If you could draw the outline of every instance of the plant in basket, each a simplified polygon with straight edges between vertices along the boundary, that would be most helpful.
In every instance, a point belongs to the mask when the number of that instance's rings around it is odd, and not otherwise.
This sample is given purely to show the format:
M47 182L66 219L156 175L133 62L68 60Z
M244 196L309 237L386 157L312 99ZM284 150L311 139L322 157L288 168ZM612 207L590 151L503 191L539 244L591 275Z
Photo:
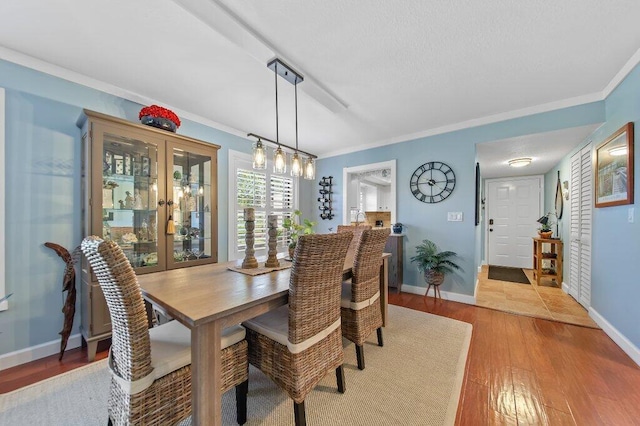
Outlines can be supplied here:
M170 131L175 132L177 128L181 125L181 122L177 115L172 111L166 108L155 105L151 105L142 108L139 113L139 118L142 124L144 124Z

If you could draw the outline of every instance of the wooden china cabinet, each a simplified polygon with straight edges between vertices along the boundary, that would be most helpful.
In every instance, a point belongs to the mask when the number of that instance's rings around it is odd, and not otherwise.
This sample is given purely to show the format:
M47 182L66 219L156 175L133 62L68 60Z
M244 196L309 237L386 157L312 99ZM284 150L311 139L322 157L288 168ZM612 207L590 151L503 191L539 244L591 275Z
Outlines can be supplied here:
M106 240L115 241L122 249L137 273L141 274L217 262L218 258L217 236L217 151L220 146L166 131L88 110L84 110L77 124L82 130L82 224L83 236L96 235ZM81 334L88 347L88 357L91 362L95 356L98 342L111 337L111 322L103 294L95 276L91 271L87 261L83 258L81 266ZM167 232L170 220L173 224L175 233Z

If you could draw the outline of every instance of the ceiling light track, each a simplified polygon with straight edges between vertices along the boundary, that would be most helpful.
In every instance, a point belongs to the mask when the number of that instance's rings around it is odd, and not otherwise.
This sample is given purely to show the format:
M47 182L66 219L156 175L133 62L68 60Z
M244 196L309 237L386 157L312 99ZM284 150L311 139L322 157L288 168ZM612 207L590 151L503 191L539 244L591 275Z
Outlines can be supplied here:
M252 133L247 133L247 137L255 138L264 142L267 142L276 146L280 146L294 152L296 151L296 148L285 144L281 142L277 142L275 141L260 135ZM298 149L297 151L311 158L316 159L318 158L317 155L312 154L302 150Z
M274 156L274 172L281 174L286 173L286 155L281 148L284 147L294 152L291 158L291 177L298 177L302 176L308 180L313 180L315 177L315 164L313 160L318 157L314 155L298 149L298 113L297 84L304 81L304 77L298 72L288 65L277 58L276 58L267 63L268 68L274 72L275 88L275 97L276 141L272 140L263 136L248 132L247 136L256 138L257 141L253 149L253 169L266 169L267 157L265 148L262 141L267 142L275 145ZM295 89L295 148L282 143L279 140L278 86L278 75L293 85ZM298 153L306 154L307 158L303 162Z

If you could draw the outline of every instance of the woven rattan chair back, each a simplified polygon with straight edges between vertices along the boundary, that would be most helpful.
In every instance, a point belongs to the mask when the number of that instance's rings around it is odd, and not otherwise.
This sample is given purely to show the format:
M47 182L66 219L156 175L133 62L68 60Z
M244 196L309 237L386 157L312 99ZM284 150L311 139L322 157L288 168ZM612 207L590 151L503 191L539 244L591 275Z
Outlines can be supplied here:
M340 318L340 300L343 268L348 247L353 235L349 233L317 234L301 236L298 241L291 271L289 291L289 323L288 340L293 343L300 343L324 330Z
M346 225L338 225L337 229L337 233L350 232L353 234L353 239L352 239L348 250L354 253L360 241L362 233L366 230L372 229L372 225L360 225L356 226Z
M91 236L84 239L81 245L82 251L88 260L104 294L110 313L112 325L112 336L111 355L113 362L113 369L120 377L128 381L133 381L148 375L152 369L151 365L150 342L146 312L139 285L134 271L118 244L112 241L104 241L96 236Z
M375 230L365 230L362 234L354 259L352 282L352 302L359 302L370 298L379 290L380 268L382 260L382 254L387 240L390 233L390 229L377 229Z

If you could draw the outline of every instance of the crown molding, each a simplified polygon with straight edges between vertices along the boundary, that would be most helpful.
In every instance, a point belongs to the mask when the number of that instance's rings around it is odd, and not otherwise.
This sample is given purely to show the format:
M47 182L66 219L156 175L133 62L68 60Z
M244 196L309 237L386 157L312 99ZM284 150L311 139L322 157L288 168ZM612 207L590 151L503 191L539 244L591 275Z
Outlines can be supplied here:
M595 102L603 100L602 93L598 92L590 94L547 103L521 109L478 118L435 128L410 134L380 140L370 144L363 144L332 152L318 157L321 159L342 155L366 149L370 149L409 141L426 137L438 135L508 120L552 111Z
M225 132L246 139L246 131L237 129L187 111L181 109L167 103L102 81L68 69L16 51L2 46L0 46L0 59L38 71L118 97L143 105L160 104L172 110L182 118L190 120Z

